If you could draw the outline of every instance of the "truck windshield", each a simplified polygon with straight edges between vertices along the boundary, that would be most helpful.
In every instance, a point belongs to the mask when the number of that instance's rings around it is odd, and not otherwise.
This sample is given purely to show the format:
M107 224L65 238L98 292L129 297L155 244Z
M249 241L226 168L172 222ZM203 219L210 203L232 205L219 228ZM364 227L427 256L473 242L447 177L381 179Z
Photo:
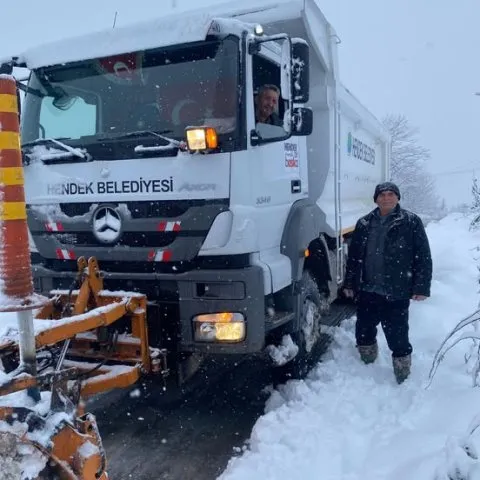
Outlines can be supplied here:
M207 125L216 127L220 140L230 144L235 137L238 113L238 78L239 52L237 38L227 38L221 41L208 41L195 44L130 53L39 69L32 72L29 84L32 90L25 96L22 120L22 143L27 144L39 139L60 139L67 144L79 146L128 137L129 139L141 137L141 132L157 132L171 138L182 139L186 126ZM159 140L155 135L145 134L145 145ZM139 132L138 136L127 134Z

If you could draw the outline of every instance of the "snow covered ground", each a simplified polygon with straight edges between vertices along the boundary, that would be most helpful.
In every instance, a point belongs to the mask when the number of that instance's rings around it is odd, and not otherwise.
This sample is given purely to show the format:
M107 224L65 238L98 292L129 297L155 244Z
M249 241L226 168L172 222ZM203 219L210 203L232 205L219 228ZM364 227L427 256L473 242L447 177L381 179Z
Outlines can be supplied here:
M464 358L470 349L471 341L463 341L447 353L430 387L425 389L434 355L444 338L460 320L477 309L479 301L478 268L480 233L468 232L469 220L456 213L427 227L427 231L431 244L434 266L432 297L425 302L411 305L411 339L414 347L412 376L402 385L397 385L393 377L390 354L382 332L379 336L380 354L376 363L368 366L361 364L355 347L353 318L335 330L333 346L324 359L304 381L292 381L274 391L266 404L265 413L257 422L241 455L233 458L219 480L296 480L365 480L417 480L480 479L480 466L462 450L470 423L480 412L480 390L472 387L472 379ZM471 450L478 439L474 434Z

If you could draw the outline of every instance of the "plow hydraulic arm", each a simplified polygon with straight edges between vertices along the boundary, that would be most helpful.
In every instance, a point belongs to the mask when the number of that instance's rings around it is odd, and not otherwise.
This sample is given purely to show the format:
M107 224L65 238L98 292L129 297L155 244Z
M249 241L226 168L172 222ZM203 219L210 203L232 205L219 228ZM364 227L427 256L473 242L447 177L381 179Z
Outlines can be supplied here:
M50 478L90 480L107 478L105 455L95 419L91 414L85 413L82 400L87 397L117 388L133 385L143 375L153 372L167 373L165 352L149 347L146 315L147 300L144 294L105 291L103 287L103 277L96 260L93 256L87 262L85 258L78 258L77 289L53 291L34 317L34 326L36 353L36 374L32 375L22 367L18 342L14 334L0 340L0 355L5 371L0 373L0 466L5 447L15 440L19 446L32 449L45 460L44 470L39 472L36 478ZM33 391L39 393L40 401L36 401L26 393Z

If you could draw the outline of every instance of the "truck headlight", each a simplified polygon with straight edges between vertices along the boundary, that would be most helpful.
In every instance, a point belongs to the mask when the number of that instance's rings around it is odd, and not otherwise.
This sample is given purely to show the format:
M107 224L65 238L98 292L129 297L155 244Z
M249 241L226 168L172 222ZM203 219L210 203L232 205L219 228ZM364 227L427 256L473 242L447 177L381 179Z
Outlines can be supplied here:
M210 127L192 127L186 129L187 146L190 151L197 151L212 150L217 148L218 144L218 140L217 133L215 129Z
M210 342L239 342L244 340L246 331L244 317L241 313L224 312L218 313L196 315L193 319L195 341Z

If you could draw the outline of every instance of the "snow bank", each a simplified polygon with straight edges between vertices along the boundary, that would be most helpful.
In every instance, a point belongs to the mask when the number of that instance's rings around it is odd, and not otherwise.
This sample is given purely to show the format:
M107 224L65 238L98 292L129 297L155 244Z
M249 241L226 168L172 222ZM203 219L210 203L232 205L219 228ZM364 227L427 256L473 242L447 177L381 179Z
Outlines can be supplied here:
M304 381L291 381L274 391L266 404L265 413L254 426L246 451L241 456L233 458L219 480L276 480L281 479L296 480L364 480L446 480L446 473L457 467L472 475L458 478L475 479L477 463L467 455L462 447L469 422L480 410L480 392L470 387L471 379L466 370L463 356L467 347L461 344L446 356L430 388L424 389L434 353L443 339L460 319L476 310L478 305L478 274L476 258L480 241L480 234L468 231L469 219L459 215L452 215L437 223L431 223L427 229L431 244L434 266L434 278L431 298L425 302L411 305L411 339L414 347L412 376L402 385L396 384L392 371L390 354L383 335L379 335L380 354L376 363L368 366L361 364L355 346L353 317L335 330L333 348Z

